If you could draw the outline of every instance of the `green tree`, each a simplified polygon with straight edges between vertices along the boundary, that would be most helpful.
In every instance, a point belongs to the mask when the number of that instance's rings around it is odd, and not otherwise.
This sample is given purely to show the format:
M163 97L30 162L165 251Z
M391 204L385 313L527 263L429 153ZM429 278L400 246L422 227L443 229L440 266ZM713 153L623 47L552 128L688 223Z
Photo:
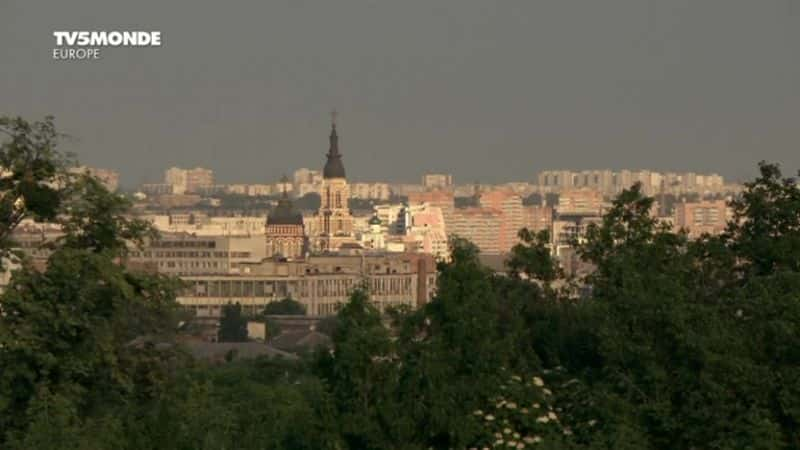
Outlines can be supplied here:
M10 257L12 248L11 233L22 220L29 217L39 220L53 220L58 213L62 198L60 187L66 183L69 177L65 170L70 160L56 149L60 135L55 128L52 117L47 117L43 121L31 123L21 118L0 117L0 134L7 136L0 146L0 167L4 168L0 176L0 257Z
M245 342L248 340L247 324L247 318L242 313L241 305L239 303L231 304L229 303L223 306L218 335L219 342Z
M332 337L334 345L333 352L319 352L316 364L318 372L329 384L337 410L338 421L342 437L349 448L386 448L391 442L391 433L386 429L391 427L391 416L386 414L387 393L392 391L396 361L388 331L382 323L380 313L370 302L366 290L356 289L338 314L339 323Z
M268 303L263 312L264 315L305 315L306 311L303 305L290 297L288 297L281 300Z
M0 396L0 446L28 448L36 442L45 442L45 430L51 436L64 435L64 441L50 440L49 446L74 447L69 439L79 439L88 414L112 409L123 399L146 399L156 395L170 371L170 361L177 357L170 346L160 347L149 343L170 342L176 283L164 277L132 272L119 263L127 251L122 239L137 240L150 228L141 222L124 218L126 203L91 179L74 180L63 173L59 155L55 150L56 133L49 118L44 124L32 124L16 119L13 123L10 143L3 144L5 164L11 167L34 167L22 179L20 190L23 199L13 214L2 217L4 230L12 231L19 218L27 216L55 220L64 225L65 238L55 246L44 271L35 270L24 259L0 299L3 312L0 316ZM83 203L83 195L91 196L93 202Z

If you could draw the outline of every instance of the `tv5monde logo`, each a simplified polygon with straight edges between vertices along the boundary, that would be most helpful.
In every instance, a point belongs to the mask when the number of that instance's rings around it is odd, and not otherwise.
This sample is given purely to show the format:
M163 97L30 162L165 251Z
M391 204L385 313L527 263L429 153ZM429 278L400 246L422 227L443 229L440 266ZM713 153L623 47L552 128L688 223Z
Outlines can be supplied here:
M101 58L101 49L109 47L160 47L162 42L161 31L54 31L53 36L56 42L56 46L52 51L52 58L58 60L96 60Z

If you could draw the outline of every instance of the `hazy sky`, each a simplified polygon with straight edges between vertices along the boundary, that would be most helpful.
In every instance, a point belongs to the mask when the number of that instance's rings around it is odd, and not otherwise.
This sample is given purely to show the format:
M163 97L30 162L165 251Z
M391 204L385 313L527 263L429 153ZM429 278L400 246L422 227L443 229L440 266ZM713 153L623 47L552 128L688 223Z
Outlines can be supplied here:
M538 0L310 1L304 0L218 1L0 0L0 114L37 118L53 113L60 129L76 138L68 146L87 165L119 169L125 185L158 180L169 165L213 167L220 181L267 182L299 167L321 168L327 148L330 109L338 108L341 145L349 179L416 181L424 170L452 171L457 182L531 180L539 170L558 168L644 168L719 172L728 177L749 177L759 159L775 160L794 173L800 166L800 0ZM54 30L134 30L161 30L162 48L106 48L101 61L53 61Z

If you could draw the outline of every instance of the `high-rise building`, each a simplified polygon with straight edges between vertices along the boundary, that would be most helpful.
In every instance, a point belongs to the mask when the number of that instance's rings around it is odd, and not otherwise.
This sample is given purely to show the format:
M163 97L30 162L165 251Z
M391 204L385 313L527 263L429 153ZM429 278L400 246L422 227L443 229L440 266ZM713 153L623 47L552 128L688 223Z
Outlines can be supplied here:
M446 222L454 209L454 194L451 190L432 190L421 192L412 192L408 193L408 202L409 206L420 205L425 203L431 206L440 208L445 219Z
M165 171L165 183L173 186L173 194L196 193L202 188L214 185L214 179L213 170L201 168L187 169L182 169L177 167L173 167Z
M537 232L545 230L551 230L553 223L553 208L548 206L523 206L523 226L533 232Z
M415 243L414 248L407 248L407 251L413 251L432 255L438 260L449 260L449 246L444 217L440 208L424 203L420 205L405 207L403 213L404 233L408 240L406 241Z
M450 219L446 221L447 232L448 236L455 236L469 240L479 248L482 253L491 254L500 254L508 250L501 247L498 236L507 234L509 229L504 219L504 215L500 210L482 207L456 208L451 215Z
M424 174L422 178L422 185L427 189L441 189L450 188L453 184L453 178L451 174L435 174Z
M725 186L723 178L717 174L675 173L670 172L664 173L647 170L623 170L617 171L603 170L570 171L566 170L554 170L539 172L538 179L539 189L543 192L559 192L569 189L589 189L598 191L607 196L615 195L637 183L641 184L643 193L651 196L661 193L679 194L693 192L704 194L723 192L730 187Z
M591 189L570 189L560 192L558 204L556 208L559 214L572 214L595 215L599 215L604 207L604 202L603 195L600 191Z
M186 191L192 193L198 192L199 188L214 185L214 178L213 171L209 169L199 168L195 168L187 170L186 187Z
M512 191L508 190L493 190L479 193L478 197L479 205L483 207L500 211L503 215L504 227L498 230L497 239L501 253L508 252L518 241L518 231L524 227L524 218L522 201L521 197Z
M172 194L184 194L187 190L187 171L184 169L173 167L165 171L164 180L165 184L172 185Z
M725 230L728 221L732 219L732 211L725 200L717 200L715 201L705 201L680 203L676 205L674 216L674 226L678 229L684 229L688 231L690 237L695 238L705 233L712 234L718 234Z

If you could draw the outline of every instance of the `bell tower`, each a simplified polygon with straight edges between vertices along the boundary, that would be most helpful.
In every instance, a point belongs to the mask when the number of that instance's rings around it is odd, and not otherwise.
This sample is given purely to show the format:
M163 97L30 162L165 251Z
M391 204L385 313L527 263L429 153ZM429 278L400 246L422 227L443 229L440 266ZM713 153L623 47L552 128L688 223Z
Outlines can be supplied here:
M320 251L337 251L342 243L354 241L353 232L353 219L350 213L348 202L350 193L341 154L339 150L339 140L336 121L337 115L335 109L331 114L331 131L329 137L329 149L326 155L327 159L323 171L320 196L321 200L320 208L317 214L319 235L315 243Z

